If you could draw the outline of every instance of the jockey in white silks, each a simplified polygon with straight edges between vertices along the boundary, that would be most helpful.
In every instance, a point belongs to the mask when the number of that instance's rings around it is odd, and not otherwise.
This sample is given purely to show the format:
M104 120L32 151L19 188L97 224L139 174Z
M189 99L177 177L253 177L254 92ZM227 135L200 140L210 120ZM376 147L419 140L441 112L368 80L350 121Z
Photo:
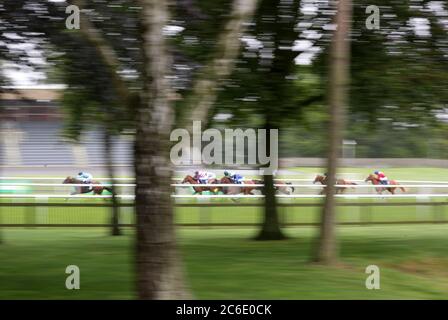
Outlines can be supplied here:
M93 178L92 174L85 172L79 172L77 177L75 178L78 180L82 182L83 183L91 183Z
M196 171L195 174L194 178L199 181L199 183L203 184L207 184L211 179L216 179L216 174L212 172L204 171Z

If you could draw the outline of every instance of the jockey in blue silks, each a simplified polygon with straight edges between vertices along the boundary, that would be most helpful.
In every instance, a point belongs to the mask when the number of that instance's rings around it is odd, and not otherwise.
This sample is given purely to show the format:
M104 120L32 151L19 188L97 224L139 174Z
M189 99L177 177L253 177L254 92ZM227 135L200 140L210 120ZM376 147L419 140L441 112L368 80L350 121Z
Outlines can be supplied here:
M233 174L232 175L229 171L225 170L224 172L224 176L231 178L234 182L236 184L243 184L244 177L241 175L237 173Z
M78 180L82 182L83 183L91 183L93 178L92 174L85 172L79 172L77 177L75 178Z

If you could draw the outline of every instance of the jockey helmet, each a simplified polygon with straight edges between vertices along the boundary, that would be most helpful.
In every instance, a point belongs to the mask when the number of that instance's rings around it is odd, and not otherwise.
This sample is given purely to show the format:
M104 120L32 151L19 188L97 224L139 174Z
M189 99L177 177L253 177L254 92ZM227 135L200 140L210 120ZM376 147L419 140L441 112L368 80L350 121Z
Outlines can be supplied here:
M226 170L224 172L224 176L230 176L230 172Z
M379 170L375 170L377 171L374 171L374 174L378 175L379 174Z
M83 175L83 172L79 172L78 174L79 176Z

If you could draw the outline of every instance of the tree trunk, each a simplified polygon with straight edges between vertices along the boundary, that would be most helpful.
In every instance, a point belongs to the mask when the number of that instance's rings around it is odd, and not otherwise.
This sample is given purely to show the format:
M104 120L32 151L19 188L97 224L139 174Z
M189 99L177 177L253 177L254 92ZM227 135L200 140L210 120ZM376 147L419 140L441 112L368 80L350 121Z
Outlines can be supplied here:
M1 100L0 98L0 135L4 133L2 132L3 126L3 120L2 122L3 117L2 113L3 109L2 107ZM4 207L2 206L0 206L0 224L2 224L2 222ZM3 243L3 238L1 226L0 228L0 244ZM2 92L0 88L0 96L2 96ZM2 159L2 155L0 155L0 159ZM2 163L0 161L0 169ZM1 85L1 81L0 80L0 85ZM1 138L0 136L0 140L1 142ZM0 174L1 176L1 171ZM1 86L0 87L1 89Z
M0 76L0 135L4 134L3 133L3 116L4 106L2 102L4 91L3 92L3 87L5 84L1 74ZM5 207L1 206L0 207L0 224L2 224L3 212ZM1 227L0 228L0 244L3 243L3 235ZM5 157L1 157L5 155L0 155L0 159L2 159ZM1 165L4 164L0 162L0 171L1 169ZM0 141L4 141L1 138L3 137L0 137ZM4 152L2 148L0 152ZM0 174L1 176L1 171Z
M280 226L279 217L276 202L276 192L274 186L274 179L273 175L265 175L264 178L264 189L263 187L265 197L264 210L264 220L261 229L255 240L281 240L287 238L282 232ZM265 127L267 131L266 138L266 150L270 150L270 133L271 125L269 120L267 116Z
M112 194L111 222L112 228L111 232L112 236L116 236L121 235L121 231L119 227L119 216L120 218L119 200L116 196L115 179L115 175L113 163L112 143L110 134L108 129L104 127L103 134L103 141L105 152L106 161L108 176L112 184L111 188Z
M347 102L347 92L349 80L350 48L350 31L352 8L351 0L339 0L336 16L335 16L337 28L333 36L330 61L330 74L328 87L329 93L328 95L330 108L329 141L327 172L328 176L327 180L326 197L321 219L320 234L318 241L317 250L314 261L325 264L331 264L336 262L338 256L335 229L336 229L335 204L335 192L336 174L341 148L344 126L346 104Z
M170 99L170 89L168 81L169 67L168 54L162 28L168 23L168 12L166 0L142 0L142 24L145 73L144 78L144 93L138 109L136 143L135 141L136 216L137 228L136 261L137 273L136 277L138 294L139 299L188 299L190 296L184 282L181 261L175 241L174 216L171 196L172 190L171 184L172 170L170 163L169 150L170 145L169 136L173 126L174 114Z

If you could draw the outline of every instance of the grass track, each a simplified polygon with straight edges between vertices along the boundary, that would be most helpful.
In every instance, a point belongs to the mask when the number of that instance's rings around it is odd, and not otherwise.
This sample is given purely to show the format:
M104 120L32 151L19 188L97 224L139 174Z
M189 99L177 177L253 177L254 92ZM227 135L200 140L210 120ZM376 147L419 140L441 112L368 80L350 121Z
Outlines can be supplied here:
M110 209L106 207L22 207L0 207L0 223L9 224L108 224L110 220ZM387 206L375 207L338 207L338 221L343 222L425 221L442 220L448 221L448 206L419 206L410 205L394 207ZM180 207L176 208L175 221L180 224L189 224L248 223L256 224L262 222L262 207L217 207L191 208ZM280 218L287 223L312 223L318 221L320 212L319 207L279 207ZM357 200L347 199L340 202L383 203L398 202L415 203L415 199L389 199L385 200L379 199L369 199ZM129 224L134 222L133 208L121 208L121 223ZM286 199L287 203L318 203L319 199L296 199L292 200ZM103 199L83 199L83 203L104 203ZM213 199L212 203L229 203L229 199ZM448 194L446 199L442 198L433 199L432 202L443 202L448 200ZM244 199L239 203L250 203L255 201L248 199ZM50 202L65 202L57 199ZM432 201L429 199L422 199L426 201ZM77 198L75 202L81 202ZM195 200L189 200L190 204Z
M317 229L309 227L284 229L291 239L281 242L256 242L249 239L256 233L256 229L179 229L178 236L190 286L195 296L201 299L448 299L448 225L408 225L348 227L339 227L341 265L329 268L310 264L310 250ZM133 230L127 229L123 237L109 237L109 230L100 228L81 229L69 228L56 229L46 228L32 229L9 228L0 230L4 243L0 245L0 299L135 299L133 287ZM0 218L3 223L25 223L32 217L36 223L107 223L110 217L107 208L41 208L35 211L23 208L4 208L0 209ZM405 207L339 208L338 221L356 221L370 217L372 221L429 220L438 215L448 220L447 207L437 213L434 208L409 206ZM210 208L204 209L176 208L176 223L219 222L259 222L261 217L260 208ZM391 179L448 181L448 169L420 168L384 168ZM319 211L316 207L279 209L288 222L317 222ZM76 263L81 269L81 291L65 290L65 266ZM381 290L365 290L365 267L373 263L381 268ZM298 178L323 170L319 168L296 168ZM342 172L366 175L371 169L343 168ZM134 216L129 208L122 213L122 223L132 222ZM295 200L309 202L313 200Z
M416 167L406 167L398 168L394 167L384 168L357 168L350 167L346 168L339 168L337 173L343 176L349 174L356 174L362 177L366 177L375 170L383 170L390 179L399 180L411 180L434 181L448 181L448 168L438 168ZM313 167L295 167L287 170L293 172L297 172L297 175L308 175L314 173L321 173L325 171L325 168Z
M448 225L420 225L413 226L343 227L339 229L342 264L336 267L323 267L310 264L310 250L316 229L305 227L286 230L290 240L278 242L257 242L249 239L256 233L255 229L214 229L208 230L180 229L178 236L187 271L187 278L196 298L203 299L442 299L448 299ZM3 231L4 242L0 247L0 299L131 299L135 297L133 293L133 233L129 228L123 237L110 237L105 229L72 230L68 229L38 229L32 230L8 229ZM77 264L81 270L81 290L71 291L65 289L65 267L71 264ZM367 290L364 285L367 276L364 272L366 266L374 264L381 268L381 290Z

